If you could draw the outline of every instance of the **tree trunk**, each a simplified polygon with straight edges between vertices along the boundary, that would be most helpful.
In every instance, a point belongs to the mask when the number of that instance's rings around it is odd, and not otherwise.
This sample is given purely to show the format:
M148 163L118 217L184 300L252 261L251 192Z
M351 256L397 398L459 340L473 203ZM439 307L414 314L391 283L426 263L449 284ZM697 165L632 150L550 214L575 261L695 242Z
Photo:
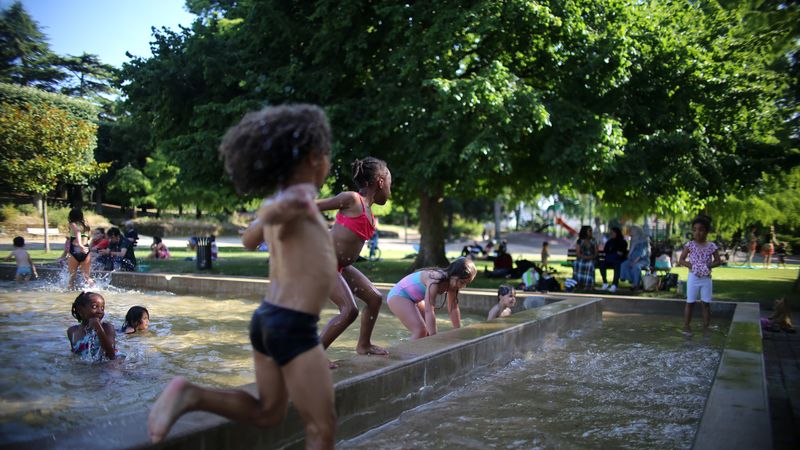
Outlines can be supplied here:
M45 253L49 253L50 249L49 236L47 231L48 229L48 222L47 211L46 196L42 195L42 211L44 226L44 241Z
M101 186L98 186L95 191L96 194L95 199L96 203L95 206L95 210L97 214L102 214L103 212L102 199L102 190Z
M499 197L494 200L494 212L495 234L494 239L499 242L501 234L500 235L501 212L502 205Z
M72 184L67 186L67 190L68 200L72 208L75 208L83 210L84 206L83 197L83 185Z
M444 237L444 229L442 195L443 189L440 187L436 187L428 191L420 192L420 207L419 211L420 225L420 246L418 254L414 264L414 269L435 266L443 267L449 264L445 254Z
M183 213L183 207L182 205L178 205L178 216L181 217L182 217Z
M196 207L196 214L195 212L196 219L200 219L202 216L202 212L200 208L198 207Z

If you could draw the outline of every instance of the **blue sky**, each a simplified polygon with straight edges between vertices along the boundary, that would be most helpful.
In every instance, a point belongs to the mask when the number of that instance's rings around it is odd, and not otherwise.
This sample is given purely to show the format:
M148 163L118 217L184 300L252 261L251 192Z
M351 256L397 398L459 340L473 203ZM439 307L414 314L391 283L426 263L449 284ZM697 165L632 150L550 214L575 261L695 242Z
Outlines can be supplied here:
M183 0L23 0L22 4L46 35L52 51L60 55L79 55L84 52L99 55L102 62L118 67L129 59L125 55L126 50L135 56L150 56L149 43L151 39L151 27L166 27L177 31L179 25L189 26L195 16L186 11ZM0 0L0 9L5 9L12 4L13 0Z

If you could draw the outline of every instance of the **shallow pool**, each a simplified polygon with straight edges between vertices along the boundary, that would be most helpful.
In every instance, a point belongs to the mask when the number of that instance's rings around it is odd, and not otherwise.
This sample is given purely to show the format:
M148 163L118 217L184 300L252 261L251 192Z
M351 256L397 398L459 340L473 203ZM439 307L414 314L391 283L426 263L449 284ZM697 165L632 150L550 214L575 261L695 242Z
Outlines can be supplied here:
M112 362L91 364L70 353L66 333L67 328L77 323L70 313L72 303L77 294L36 282L21 288L11 282L0 282L0 342L4 343L0 357L0 444L31 439L72 428L90 427L99 420L148 408L165 384L175 375L182 375L195 382L218 387L234 387L254 382L251 347L248 334L249 319L260 301L245 299L212 299L193 296L178 296L168 293L146 293L121 290L110 287L100 290L106 300L106 320L119 329L129 306L140 305L147 307L151 316L150 330L144 333L117 336L117 348L127 356ZM389 347L409 337L409 333L384 305L373 335L373 344ZM360 321L356 321L327 351L332 360L353 357ZM322 313L320 328L337 312L332 305ZM450 329L449 321L444 314L439 323L441 332ZM465 315L463 321L465 326L481 319Z
M563 336L555 337L524 359L517 360L492 375L483 377L439 400L405 412L396 420L353 439L339 443L342 448L368 449L385 448L419 448L535 448L690 448L719 362L729 322L715 321L708 333L687 337L681 334L682 319L677 317L638 315L620 315L605 313L600 327L571 331Z

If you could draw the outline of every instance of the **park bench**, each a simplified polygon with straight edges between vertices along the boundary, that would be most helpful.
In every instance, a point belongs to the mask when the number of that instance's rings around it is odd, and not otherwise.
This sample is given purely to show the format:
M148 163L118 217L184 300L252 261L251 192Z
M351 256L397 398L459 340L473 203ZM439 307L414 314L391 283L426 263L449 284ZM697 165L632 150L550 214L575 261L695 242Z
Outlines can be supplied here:
M31 227L27 227L26 232L32 235L38 235L45 236L45 229L43 228ZM47 228L47 236L56 236L61 234L58 228Z

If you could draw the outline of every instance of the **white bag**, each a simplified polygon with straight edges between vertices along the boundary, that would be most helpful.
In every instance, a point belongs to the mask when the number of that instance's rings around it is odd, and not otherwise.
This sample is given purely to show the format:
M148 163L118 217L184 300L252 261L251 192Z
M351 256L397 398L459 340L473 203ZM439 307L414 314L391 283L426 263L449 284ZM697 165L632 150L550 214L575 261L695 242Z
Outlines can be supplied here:
M659 281L659 277L650 273L647 273L643 278L643 289L646 291L656 291L658 287Z

